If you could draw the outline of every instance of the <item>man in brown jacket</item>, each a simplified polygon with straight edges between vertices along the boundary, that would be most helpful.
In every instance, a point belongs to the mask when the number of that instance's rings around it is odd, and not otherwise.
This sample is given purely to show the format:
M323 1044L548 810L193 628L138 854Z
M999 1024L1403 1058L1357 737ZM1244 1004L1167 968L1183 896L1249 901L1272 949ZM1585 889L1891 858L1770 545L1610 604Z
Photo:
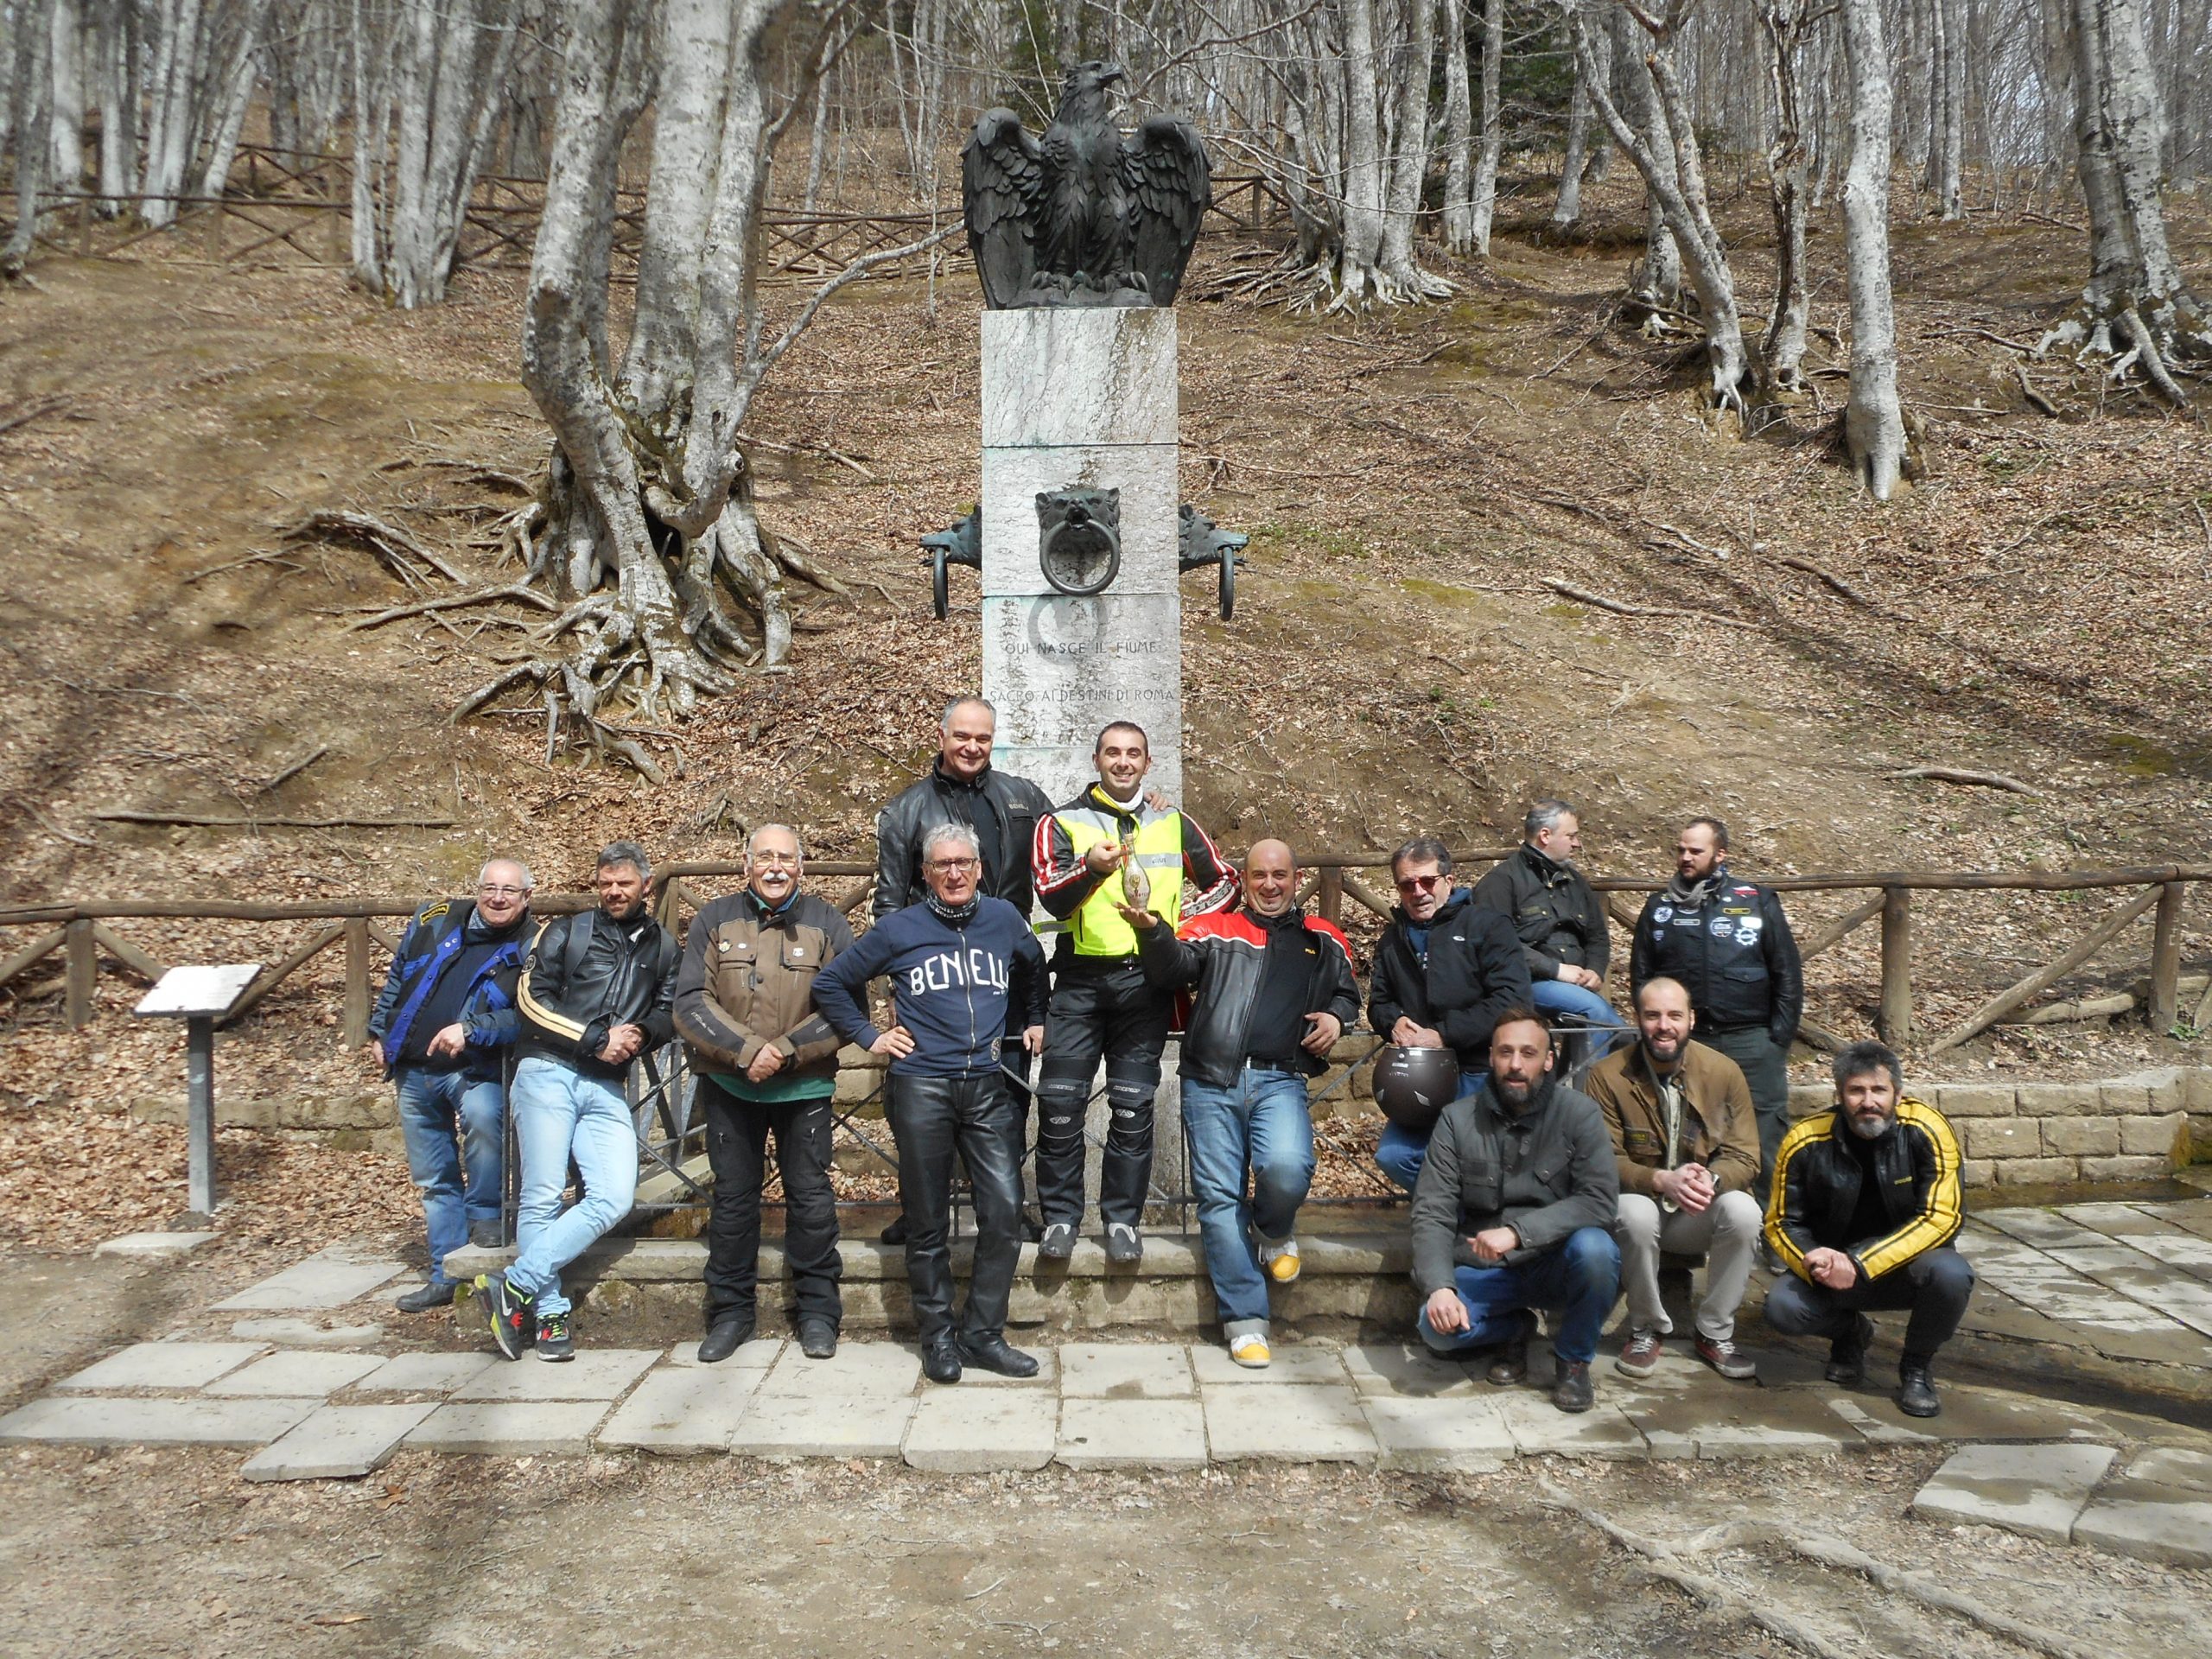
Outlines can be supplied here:
M854 943L845 917L823 900L798 891L802 855L795 830L773 823L756 829L747 847L747 885L739 894L709 902L690 924L675 992L674 1021L698 1084L714 1182L707 1267L708 1329L697 1357L709 1364L726 1358L754 1334L764 1149L772 1129L786 1205L785 1248L794 1286L800 1346L810 1358L833 1355L842 1315L837 1220L829 1175L838 1038L813 1006L813 981L820 968Z
M1584 1087L1604 1112L1617 1156L1620 1187L1617 1231L1628 1306L1627 1338L1615 1369L1634 1378L1651 1375L1671 1325L1662 1306L1657 1273L1662 1251L1708 1255L1707 1293L1695 1311L1696 1355L1722 1376L1740 1381L1756 1376L1756 1362L1733 1341L1735 1315L1746 1287L1762 1223L1762 1208L1752 1191L1760 1161L1753 1103L1745 1073L1726 1054L1689 1039L1694 1016L1687 988L1662 976L1646 981L1636 994L1638 1044L1604 1059L1590 1074Z

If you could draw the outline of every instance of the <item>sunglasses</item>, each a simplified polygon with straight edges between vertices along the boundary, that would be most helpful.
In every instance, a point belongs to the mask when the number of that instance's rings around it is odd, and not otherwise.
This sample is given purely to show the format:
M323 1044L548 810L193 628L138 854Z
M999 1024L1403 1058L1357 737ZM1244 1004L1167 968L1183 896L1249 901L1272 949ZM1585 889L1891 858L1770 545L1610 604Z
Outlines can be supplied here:
M1447 876L1439 874L1410 876L1398 879L1395 883L1396 890L1402 893L1434 891L1446 881Z

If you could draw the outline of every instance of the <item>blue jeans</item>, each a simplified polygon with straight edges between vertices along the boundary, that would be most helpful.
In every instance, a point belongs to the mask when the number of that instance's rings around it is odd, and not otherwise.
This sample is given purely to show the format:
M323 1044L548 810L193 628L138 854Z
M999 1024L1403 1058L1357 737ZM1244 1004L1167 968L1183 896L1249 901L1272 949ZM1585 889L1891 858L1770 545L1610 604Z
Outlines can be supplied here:
M414 1185L421 1190L427 1228L431 1285L442 1287L450 1283L442 1266L446 1254L467 1245L471 1224L499 1218L501 1209L504 1158L504 1088L498 1079L475 1079L458 1071L440 1071L408 1065L397 1071L397 1116Z
M1630 1028L1623 1018L1599 993L1554 977L1532 982L1532 1002L1538 1010L1550 1014L1573 1014L1590 1026L1611 1028L1583 1038L1580 1032L1560 1033L1588 1046L1579 1051L1570 1048L1560 1058L1561 1071L1578 1052L1587 1053L1592 1062L1601 1059L1630 1038Z
M1425 1305L1416 1322L1423 1343L1440 1353L1452 1353L1499 1344L1516 1335L1525 1309L1540 1308L1562 1315L1554 1338L1554 1351L1563 1360L1587 1363L1594 1357L1599 1333L1618 1292L1620 1255L1613 1236L1604 1228L1587 1226L1577 1230L1558 1246L1510 1265L1456 1268L1456 1288L1469 1320L1468 1330L1441 1335L1431 1326Z
M1190 1148L1192 1184L1196 1196L1203 1248L1226 1337L1266 1331L1268 1315L1268 1283L1251 1235L1275 1243L1290 1237L1316 1166L1306 1080L1300 1073L1248 1067L1226 1089L1186 1077L1182 1083L1182 1115ZM1248 1173L1254 1195L1245 1199Z
M1425 1160L1428 1137L1402 1128L1395 1122L1385 1122L1375 1154L1376 1162L1394 1182L1408 1192L1414 1190ZM1489 1074L1486 1068L1460 1071L1458 1090L1460 1098L1480 1091Z
M516 1294L535 1298L540 1316L565 1313L571 1305L559 1286L561 1270L629 1214L634 1197L638 1167L638 1140L627 1102L616 1083L594 1078L539 1055L520 1060L509 1093L520 1166L517 1255L505 1276ZM582 1178L583 1197L564 1211L560 1208L571 1155Z

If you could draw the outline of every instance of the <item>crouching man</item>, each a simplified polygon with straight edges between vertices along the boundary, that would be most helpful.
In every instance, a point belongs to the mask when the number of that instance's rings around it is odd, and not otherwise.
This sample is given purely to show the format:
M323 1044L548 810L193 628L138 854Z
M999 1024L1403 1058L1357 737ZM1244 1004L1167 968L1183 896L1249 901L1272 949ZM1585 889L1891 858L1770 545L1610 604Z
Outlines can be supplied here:
M1942 1408L1931 1379L1934 1355L1955 1332L1967 1308L1975 1276L1952 1243L1963 1221L1959 1145L1946 1119L1933 1107L1902 1094L1898 1056L1878 1042L1861 1041L1846 1047L1834 1059L1835 1109L1797 1123L1782 1141L1765 1217L1766 1239L1790 1271L1770 1287L1764 1313L1769 1326L1783 1334L1827 1337L1831 1341L1827 1380L1845 1388L1863 1384L1873 1326L1865 1310L1909 1310L1896 1401L1903 1413L1932 1418Z
M1441 1355L1496 1348L1486 1377L1497 1387L1523 1382L1536 1307L1555 1315L1554 1405L1565 1413L1586 1412L1594 1402L1589 1367L1619 1286L1620 1255L1612 1236L1619 1187L1612 1144L1597 1103L1554 1079L1550 1033L1542 1015L1525 1007L1502 1014L1492 1030L1490 1077L1481 1090L1448 1103L1433 1130L1411 1204L1413 1277L1425 1300L1416 1325L1425 1344Z
M1298 869L1290 847L1271 838L1253 843L1243 870L1243 909L1192 918L1178 934L1156 915L1127 904L1120 911L1136 935L1145 976L1157 988L1192 990L1181 1054L1181 1100L1205 1256L1230 1357L1240 1366L1256 1370L1270 1363L1268 1282L1292 1284L1300 1270L1294 1224L1316 1166L1306 1078L1319 1072L1343 1028L1358 1015L1357 989L1346 941L1338 928L1297 906Z
M1656 1370L1662 1337L1673 1329L1662 1305L1658 1279L1661 1251L1707 1255L1707 1293L1694 1313L1696 1356L1723 1376L1744 1381L1756 1376L1756 1362L1734 1342L1735 1315L1745 1291L1761 1230L1762 1208L1750 1191L1758 1169L1758 1142L1752 1097L1743 1071L1728 1056L1689 1039L1694 1017L1688 992L1679 982L1662 976L1647 980L1636 994L1638 1044L1599 1063L1585 1084L1602 1109L1614 1147L1620 1184L1618 1235L1628 1308L1626 1342L1614 1364L1621 1374L1642 1379Z
M927 831L920 840L925 899L884 918L814 979L815 1004L842 1038L889 1058L886 1110L897 1143L907 1274L927 1377L942 1384L959 1382L964 1364L1017 1378L1036 1375L1038 1360L1007 1344L1003 1332L1019 1253L1022 1110L1011 1093L1000 1055L1011 1011L1029 1054L1042 1048L1046 1004L1045 957L1025 917L1007 901L982 895L980 840L972 827L946 823ZM950 1252L950 1188L955 1151L969 1173L977 1231L968 1300L956 1325ZM890 976L895 1022L886 1031L868 1018L867 983L879 974Z

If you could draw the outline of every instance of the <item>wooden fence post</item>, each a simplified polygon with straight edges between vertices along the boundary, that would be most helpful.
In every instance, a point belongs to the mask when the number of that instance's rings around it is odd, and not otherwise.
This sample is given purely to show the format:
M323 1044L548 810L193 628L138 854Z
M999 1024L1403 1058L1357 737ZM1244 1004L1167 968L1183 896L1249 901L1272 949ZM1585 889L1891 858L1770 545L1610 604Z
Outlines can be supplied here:
M1881 983L1878 1025L1885 1040L1894 1049L1905 1049L1913 1040L1913 1011L1911 983L1910 889L1893 886L1885 889L1882 909Z
M370 1010L370 940L366 917L346 918L343 925L345 955L343 1019L344 1044L348 1049L358 1048L367 1041Z
M1344 887L1343 870L1335 865L1319 870L1317 896L1319 900L1318 915L1332 925L1341 926Z
M2163 1035L2175 1026L2179 1015L2178 985L2180 955L2180 922L2186 888L2182 882L2169 882L2162 885L2155 916L2149 1000L2149 1025L2153 1035Z
M65 1018L72 1029L83 1029L94 1017L97 969L97 944L92 919L80 917L67 923L65 941Z

